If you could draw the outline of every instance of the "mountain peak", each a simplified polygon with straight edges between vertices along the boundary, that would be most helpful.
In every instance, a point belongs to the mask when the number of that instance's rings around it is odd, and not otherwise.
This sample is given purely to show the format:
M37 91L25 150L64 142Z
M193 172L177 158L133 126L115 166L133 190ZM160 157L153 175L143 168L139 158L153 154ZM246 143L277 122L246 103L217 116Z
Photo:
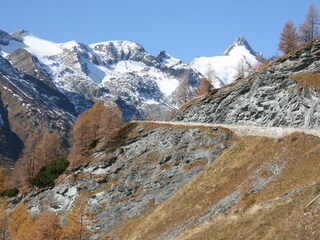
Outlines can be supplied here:
M17 40L21 41L23 40L22 37L26 35L31 35L31 32L27 30L23 29L21 29L13 33L11 33L11 37Z
M243 46L244 47L249 51L252 55L257 56L257 53L253 50L248 42L245 38L245 37L241 35L239 36L238 36L234 42L224 51L224 55L229 55L231 51L237 47Z
M175 58L166 52L167 51L161 50L163 51L160 51L157 55L156 59L163 64L168 67L171 67L175 65L182 64L182 61L179 59Z
M166 58L166 59L171 57L165 50L161 50L157 55L157 58L162 59Z
M240 45L244 45L248 44L248 43L244 36L242 35L241 35L237 37L235 41L237 43Z

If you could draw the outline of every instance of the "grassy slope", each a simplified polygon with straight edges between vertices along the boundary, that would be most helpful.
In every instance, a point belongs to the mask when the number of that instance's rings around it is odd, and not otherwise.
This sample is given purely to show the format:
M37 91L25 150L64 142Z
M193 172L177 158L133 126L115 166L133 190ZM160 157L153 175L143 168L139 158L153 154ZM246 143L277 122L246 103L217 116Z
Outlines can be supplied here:
M228 149L206 170L197 175L193 180L179 190L171 197L159 205L154 207L140 217L128 220L109 234L117 239L154 239L164 233L169 232L179 226L188 225L177 238L182 239L272 239L315 239L320 236L319 211L315 208L320 204L316 203L307 209L303 207L318 194L320 186L314 182L320 179L319 171L320 167L320 138L301 134L295 134L280 140L258 137L245 137L238 139L234 145ZM240 200L224 214L216 215L209 220L201 224L195 222L213 205L236 189L240 189ZM272 181L260 191L253 193L249 190L256 184L255 179L273 177ZM283 166L279 174L274 174L267 166L275 166ZM305 187L299 191L289 191L300 187ZM282 198L276 199L282 194Z

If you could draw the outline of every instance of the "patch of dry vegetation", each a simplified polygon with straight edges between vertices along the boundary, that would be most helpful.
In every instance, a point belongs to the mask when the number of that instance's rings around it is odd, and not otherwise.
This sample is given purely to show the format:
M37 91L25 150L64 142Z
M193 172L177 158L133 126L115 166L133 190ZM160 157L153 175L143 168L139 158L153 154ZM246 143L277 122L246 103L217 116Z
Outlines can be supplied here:
M296 81L298 85L305 87L310 87L316 90L320 90L320 73L318 72L307 72L305 73L293 74L289 77Z
M304 239L300 236L320 236L319 223L315 220L319 213L319 208L313 207L305 211L304 206L315 197L316 190L313 182L320 179L319 175L320 163L318 156L320 155L320 138L302 134L294 134L280 140L261 137L242 137L233 146L229 148L207 169L200 173L168 199L139 217L127 221L109 234L116 239L154 239L162 234L167 233L180 226L185 226L188 222L188 226L177 239L288 239ZM209 221L199 225L195 222L219 201L238 189L245 189L241 193L240 200L224 214L214 216ZM253 192L247 191L253 183L252 176L266 178L273 175L273 179L261 191ZM279 166L279 173L272 173L265 166ZM310 231L307 226L312 226ZM297 188L297 191L290 191Z

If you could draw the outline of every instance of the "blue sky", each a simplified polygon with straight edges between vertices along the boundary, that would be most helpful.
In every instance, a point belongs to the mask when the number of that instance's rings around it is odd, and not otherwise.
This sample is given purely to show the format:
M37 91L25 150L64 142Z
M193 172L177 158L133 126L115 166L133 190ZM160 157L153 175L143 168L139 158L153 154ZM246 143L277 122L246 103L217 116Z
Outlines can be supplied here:
M308 7L311 2L315 2L319 10L320 0L201 0L55 0L1 0L0 29L9 32L13 32L20 29L27 29L39 37L58 42L65 42L73 39L86 44L104 41L115 40L132 40L138 42L151 54L155 54L161 50L165 50L170 54L185 61L189 61L195 56L209 56L220 55L228 45L232 43L237 36L244 35L254 50L263 52L264 56L268 57L277 53L277 46L281 30L287 20L293 20L296 25L303 21Z

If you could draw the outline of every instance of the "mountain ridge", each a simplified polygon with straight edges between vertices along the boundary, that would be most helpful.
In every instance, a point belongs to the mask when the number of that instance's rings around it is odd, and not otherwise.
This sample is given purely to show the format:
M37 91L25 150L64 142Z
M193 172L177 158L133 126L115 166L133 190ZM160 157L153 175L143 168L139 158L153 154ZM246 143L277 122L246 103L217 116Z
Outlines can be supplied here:
M22 30L12 34L11 38L7 45L0 45L2 55L6 57L21 48L23 48L39 59L43 67L43 71L48 73L54 85L74 103L79 112L86 109L78 104L78 96L81 95L89 101L103 100L107 103L124 103L119 105L127 122L132 118L152 118L155 111L149 109L157 109L157 117L167 118L171 112L187 100L197 95L198 88L203 80L201 76L185 64L166 55L167 59L161 59L147 53L143 47L135 42L129 41L108 41L87 45L74 41L63 43L56 43L41 39L27 31ZM169 57L171 62L175 61L173 65L168 63Z

